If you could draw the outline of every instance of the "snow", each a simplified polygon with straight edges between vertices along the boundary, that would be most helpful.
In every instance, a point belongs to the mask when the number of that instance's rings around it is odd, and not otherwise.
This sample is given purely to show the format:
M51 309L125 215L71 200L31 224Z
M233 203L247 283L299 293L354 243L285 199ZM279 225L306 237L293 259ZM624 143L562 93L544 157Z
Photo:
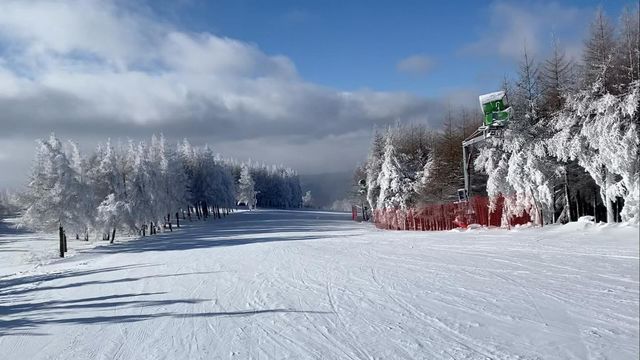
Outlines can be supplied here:
M221 220L191 223L174 232L112 244L69 239L71 258L44 260L45 256L27 257L28 253L42 254L47 243L55 256L55 238L0 228L0 308L0 354L9 359L173 359L250 358L397 359L637 359L639 348L639 291L638 226L602 225L586 222L511 230L489 229L443 232L393 232L375 229L369 224L351 222L347 213L309 211L259 210L231 215Z
M498 92L493 92L488 94L480 95L479 97L479 101L481 106L489 102L495 101L503 99L505 95L505 91L496 91Z

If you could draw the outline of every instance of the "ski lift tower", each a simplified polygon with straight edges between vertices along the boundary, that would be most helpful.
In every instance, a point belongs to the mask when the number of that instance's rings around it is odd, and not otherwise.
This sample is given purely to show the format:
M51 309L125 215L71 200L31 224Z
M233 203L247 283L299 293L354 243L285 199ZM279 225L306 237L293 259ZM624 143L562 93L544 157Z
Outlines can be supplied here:
M506 95L504 91L499 91L479 96L479 100L483 114L483 124L462 142L463 154L464 189L458 189L458 196L460 201L467 201L471 190L470 186L469 167L471 160L471 152L473 145L483 141L490 137L500 136L510 118L512 110L507 103Z

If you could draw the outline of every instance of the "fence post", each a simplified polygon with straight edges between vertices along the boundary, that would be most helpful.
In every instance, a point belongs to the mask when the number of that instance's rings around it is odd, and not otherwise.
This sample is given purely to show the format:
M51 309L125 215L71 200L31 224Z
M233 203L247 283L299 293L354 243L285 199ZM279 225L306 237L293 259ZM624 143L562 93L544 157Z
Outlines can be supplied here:
M64 258L64 240L63 235L64 237L63 231L63 227L61 226L59 226L59 253L61 258Z

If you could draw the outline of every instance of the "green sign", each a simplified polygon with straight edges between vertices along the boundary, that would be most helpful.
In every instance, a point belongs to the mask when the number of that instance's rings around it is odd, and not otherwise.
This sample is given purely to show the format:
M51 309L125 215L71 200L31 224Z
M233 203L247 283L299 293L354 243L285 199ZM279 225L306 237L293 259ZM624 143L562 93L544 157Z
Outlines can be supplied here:
M479 98L484 116L484 125L488 126L497 125L501 125L509 120L511 109L506 103L505 93L502 91L492 93L479 96Z

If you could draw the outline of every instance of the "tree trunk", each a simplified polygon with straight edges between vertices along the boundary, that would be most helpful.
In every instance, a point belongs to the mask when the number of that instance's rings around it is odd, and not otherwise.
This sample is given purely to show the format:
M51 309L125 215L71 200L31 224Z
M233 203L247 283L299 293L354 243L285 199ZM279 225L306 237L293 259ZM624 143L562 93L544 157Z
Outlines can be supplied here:
M556 218L556 208L557 194L555 184L552 189L553 189L552 209L552 223L557 223L560 217Z
M593 196L594 196L593 200L593 204L594 222L598 223L597 222L598 219L597 214L597 191L594 187L594 192Z
M566 177L566 173L565 175L565 185L564 189L565 195L565 206L567 207L567 211L568 221L571 221L572 218L571 213L571 208L570 195L569 197L570 192L568 184Z
M615 214L613 206L613 202L609 194L609 190L613 185L613 176L609 171L605 170L606 172L606 176L605 181L606 185L605 192L605 199L607 214L607 223L614 223L616 222L615 218Z
M114 227L112 231L112 233L110 243L114 243L115 238L116 228Z

